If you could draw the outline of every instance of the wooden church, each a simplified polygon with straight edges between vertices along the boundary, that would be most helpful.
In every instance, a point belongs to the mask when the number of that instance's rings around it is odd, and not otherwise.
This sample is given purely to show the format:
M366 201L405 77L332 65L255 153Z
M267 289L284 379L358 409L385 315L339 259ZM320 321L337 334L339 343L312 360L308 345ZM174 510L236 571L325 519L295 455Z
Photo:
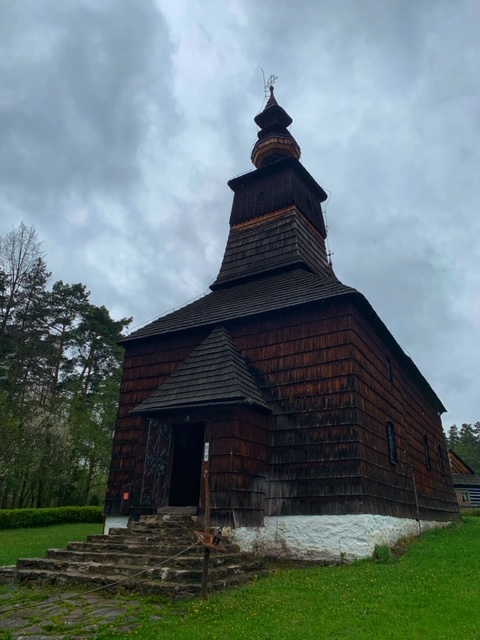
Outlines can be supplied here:
M208 499L212 524L226 527L243 548L265 554L320 558L369 555L375 543L388 543L421 527L444 524L459 516L440 417L445 409L435 392L361 293L341 283L334 273L325 249L326 230L321 205L328 195L300 162L300 147L288 129L293 120L277 102L271 86L269 101L255 120L260 130L251 155L255 170L227 182L234 194L226 249L221 267L208 295L141 328L122 340L125 356L119 408L105 508L106 524L118 526L162 508L193 507L201 517Z

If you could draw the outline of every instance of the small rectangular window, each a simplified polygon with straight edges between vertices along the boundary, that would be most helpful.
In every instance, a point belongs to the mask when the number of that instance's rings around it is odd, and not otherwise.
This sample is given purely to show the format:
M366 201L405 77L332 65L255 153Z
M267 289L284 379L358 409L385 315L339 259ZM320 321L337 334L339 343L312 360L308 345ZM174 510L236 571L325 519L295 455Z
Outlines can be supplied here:
M389 381L392 382L393 382L393 370L392 366L391 361L388 357L387 360L387 376Z
M437 450L438 451L438 455L440 470L441 474L443 475L445 474L444 457L443 450L442 448L439 444Z
M470 495L468 491L462 491L461 495L462 503L469 503L470 501Z
M429 470L431 470L431 461L429 445L428 439L427 435L424 435L424 443L425 457L426 465Z
M395 434L394 425L390 422L386 423L387 439L389 451L389 459L391 464L397 464L398 459L397 456L396 438Z

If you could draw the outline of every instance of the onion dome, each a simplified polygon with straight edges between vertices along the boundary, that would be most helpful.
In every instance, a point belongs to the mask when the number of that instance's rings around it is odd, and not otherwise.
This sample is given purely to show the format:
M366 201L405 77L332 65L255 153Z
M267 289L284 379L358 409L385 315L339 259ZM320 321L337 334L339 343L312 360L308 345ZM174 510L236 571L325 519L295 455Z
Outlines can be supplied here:
M263 111L253 119L260 128L260 130L257 135L258 139L255 144L252 151L251 159L256 168L261 168L279 160L289 157L299 159L301 154L300 148L298 144L287 128L293 121L289 115L277 102L274 95L274 88L270 85L270 97Z

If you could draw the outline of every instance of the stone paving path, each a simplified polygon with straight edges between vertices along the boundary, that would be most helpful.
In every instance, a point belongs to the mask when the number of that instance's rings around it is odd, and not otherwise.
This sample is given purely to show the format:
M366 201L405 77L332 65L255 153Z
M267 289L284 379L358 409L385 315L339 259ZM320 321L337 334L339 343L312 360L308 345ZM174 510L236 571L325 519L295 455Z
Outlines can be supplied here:
M99 631L106 631L109 627L116 632L127 632L137 628L141 621L135 614L135 608L141 604L132 599L124 600L97 594L81 593L51 593L47 598L36 604L32 603L34 592L21 590L14 586L8 588L8 592L0 594L0 639L19 640L93 640ZM27 592L23 606L18 601L22 594Z

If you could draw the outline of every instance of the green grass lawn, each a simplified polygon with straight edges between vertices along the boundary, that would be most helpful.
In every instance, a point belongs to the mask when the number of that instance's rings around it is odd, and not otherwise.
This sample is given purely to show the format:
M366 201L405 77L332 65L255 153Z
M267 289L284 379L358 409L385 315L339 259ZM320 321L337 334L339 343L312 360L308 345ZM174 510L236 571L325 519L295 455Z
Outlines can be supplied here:
M0 566L15 564L18 558L38 557L43 558L48 548L65 548L68 542L85 540L87 535L102 532L104 526L100 523L77 523L75 524L63 524L44 527L0 530Z
M179 615L178 603L168 606L162 620L150 620L151 614L145 604L145 624L129 636L145 640L164 638L171 640L394 640L480 640L480 518L466 518L461 526L455 525L448 529L429 532L409 547L405 555L392 564L380 564L364 561L355 564L305 569L278 570L273 576L248 587L218 595L205 602L197 601L181 605L184 615Z
M428 532L407 548L406 554L391 564L363 561L348 565L302 569L276 569L273 575L244 588L218 594L206 601L182 601L165 604L150 598L130 597L136 614L141 616L142 624L129 633L103 629L95 636L99 640L123 638L185 640L480 640L480 518L469 517L447 529ZM31 597L26 589L19 594L20 598Z

